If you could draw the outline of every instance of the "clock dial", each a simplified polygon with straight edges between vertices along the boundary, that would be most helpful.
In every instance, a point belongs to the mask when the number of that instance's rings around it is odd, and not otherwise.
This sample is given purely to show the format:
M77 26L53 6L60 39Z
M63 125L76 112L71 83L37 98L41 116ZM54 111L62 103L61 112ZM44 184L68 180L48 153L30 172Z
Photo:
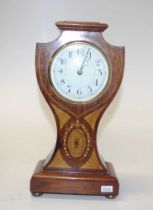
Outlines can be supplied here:
M105 89L109 79L109 70L108 63L104 55L97 47L92 44L87 43L83 42L76 42L67 45L59 49L55 54L51 63L50 68L50 78L53 85L58 94L59 94L65 98L74 102L86 102L91 100L98 96Z

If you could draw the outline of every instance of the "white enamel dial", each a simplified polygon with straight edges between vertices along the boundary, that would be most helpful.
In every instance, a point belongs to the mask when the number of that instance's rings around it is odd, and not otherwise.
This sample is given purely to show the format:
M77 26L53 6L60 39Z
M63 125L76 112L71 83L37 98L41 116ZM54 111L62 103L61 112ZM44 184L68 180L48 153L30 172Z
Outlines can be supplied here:
M84 42L75 42L64 46L60 48L55 54L51 62L49 74L50 74L50 79L57 93L65 98L74 102L86 102L92 100L100 94L105 88L108 82L109 78L109 67L106 59L102 52L98 48L91 44Z

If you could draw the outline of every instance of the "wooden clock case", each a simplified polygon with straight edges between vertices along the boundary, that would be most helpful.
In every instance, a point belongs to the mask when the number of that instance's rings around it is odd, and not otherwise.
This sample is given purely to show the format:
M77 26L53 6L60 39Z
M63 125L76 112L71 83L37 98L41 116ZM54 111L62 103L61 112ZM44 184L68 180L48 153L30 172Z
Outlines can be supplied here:
M111 45L104 40L102 33L109 25L106 24L91 22L57 22L56 25L61 31L60 36L54 41L47 43L37 43L36 48L36 72L38 83L42 93L45 98L55 117L57 128L57 139L54 152L51 154L44 160L39 161L30 182L30 192L35 195L40 195L46 193L84 194L89 195L103 195L112 198L119 194L119 183L111 163L104 161L99 155L97 150L96 139L98 124L104 112L114 97L118 90L123 76L124 60L124 47L118 47ZM50 81L49 74L49 67L53 54L62 46L75 41L80 42L86 42L91 43L101 49L108 61L110 70L110 79L105 92L98 97L96 99L86 103L73 103L65 100L56 93L53 86Z

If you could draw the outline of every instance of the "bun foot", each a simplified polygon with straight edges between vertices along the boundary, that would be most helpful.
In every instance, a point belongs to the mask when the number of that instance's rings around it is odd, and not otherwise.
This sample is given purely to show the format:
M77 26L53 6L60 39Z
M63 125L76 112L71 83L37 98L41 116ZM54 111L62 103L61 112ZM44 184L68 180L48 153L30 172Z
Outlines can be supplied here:
M107 195L106 198L111 199L113 199L117 197L113 195L112 195Z
M38 197L43 195L43 193L34 192L30 194L34 195L32 196Z

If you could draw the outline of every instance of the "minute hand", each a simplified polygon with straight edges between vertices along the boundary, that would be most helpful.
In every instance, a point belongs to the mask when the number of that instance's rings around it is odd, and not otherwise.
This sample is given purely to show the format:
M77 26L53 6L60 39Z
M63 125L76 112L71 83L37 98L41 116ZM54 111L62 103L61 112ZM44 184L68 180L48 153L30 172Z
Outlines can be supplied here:
M90 48L89 48L84 59L80 68L77 73L80 75L82 74L82 71L85 65L86 65L86 60L88 62L90 58L91 57L88 57L90 50ZM88 59L87 60L87 58L88 58Z

